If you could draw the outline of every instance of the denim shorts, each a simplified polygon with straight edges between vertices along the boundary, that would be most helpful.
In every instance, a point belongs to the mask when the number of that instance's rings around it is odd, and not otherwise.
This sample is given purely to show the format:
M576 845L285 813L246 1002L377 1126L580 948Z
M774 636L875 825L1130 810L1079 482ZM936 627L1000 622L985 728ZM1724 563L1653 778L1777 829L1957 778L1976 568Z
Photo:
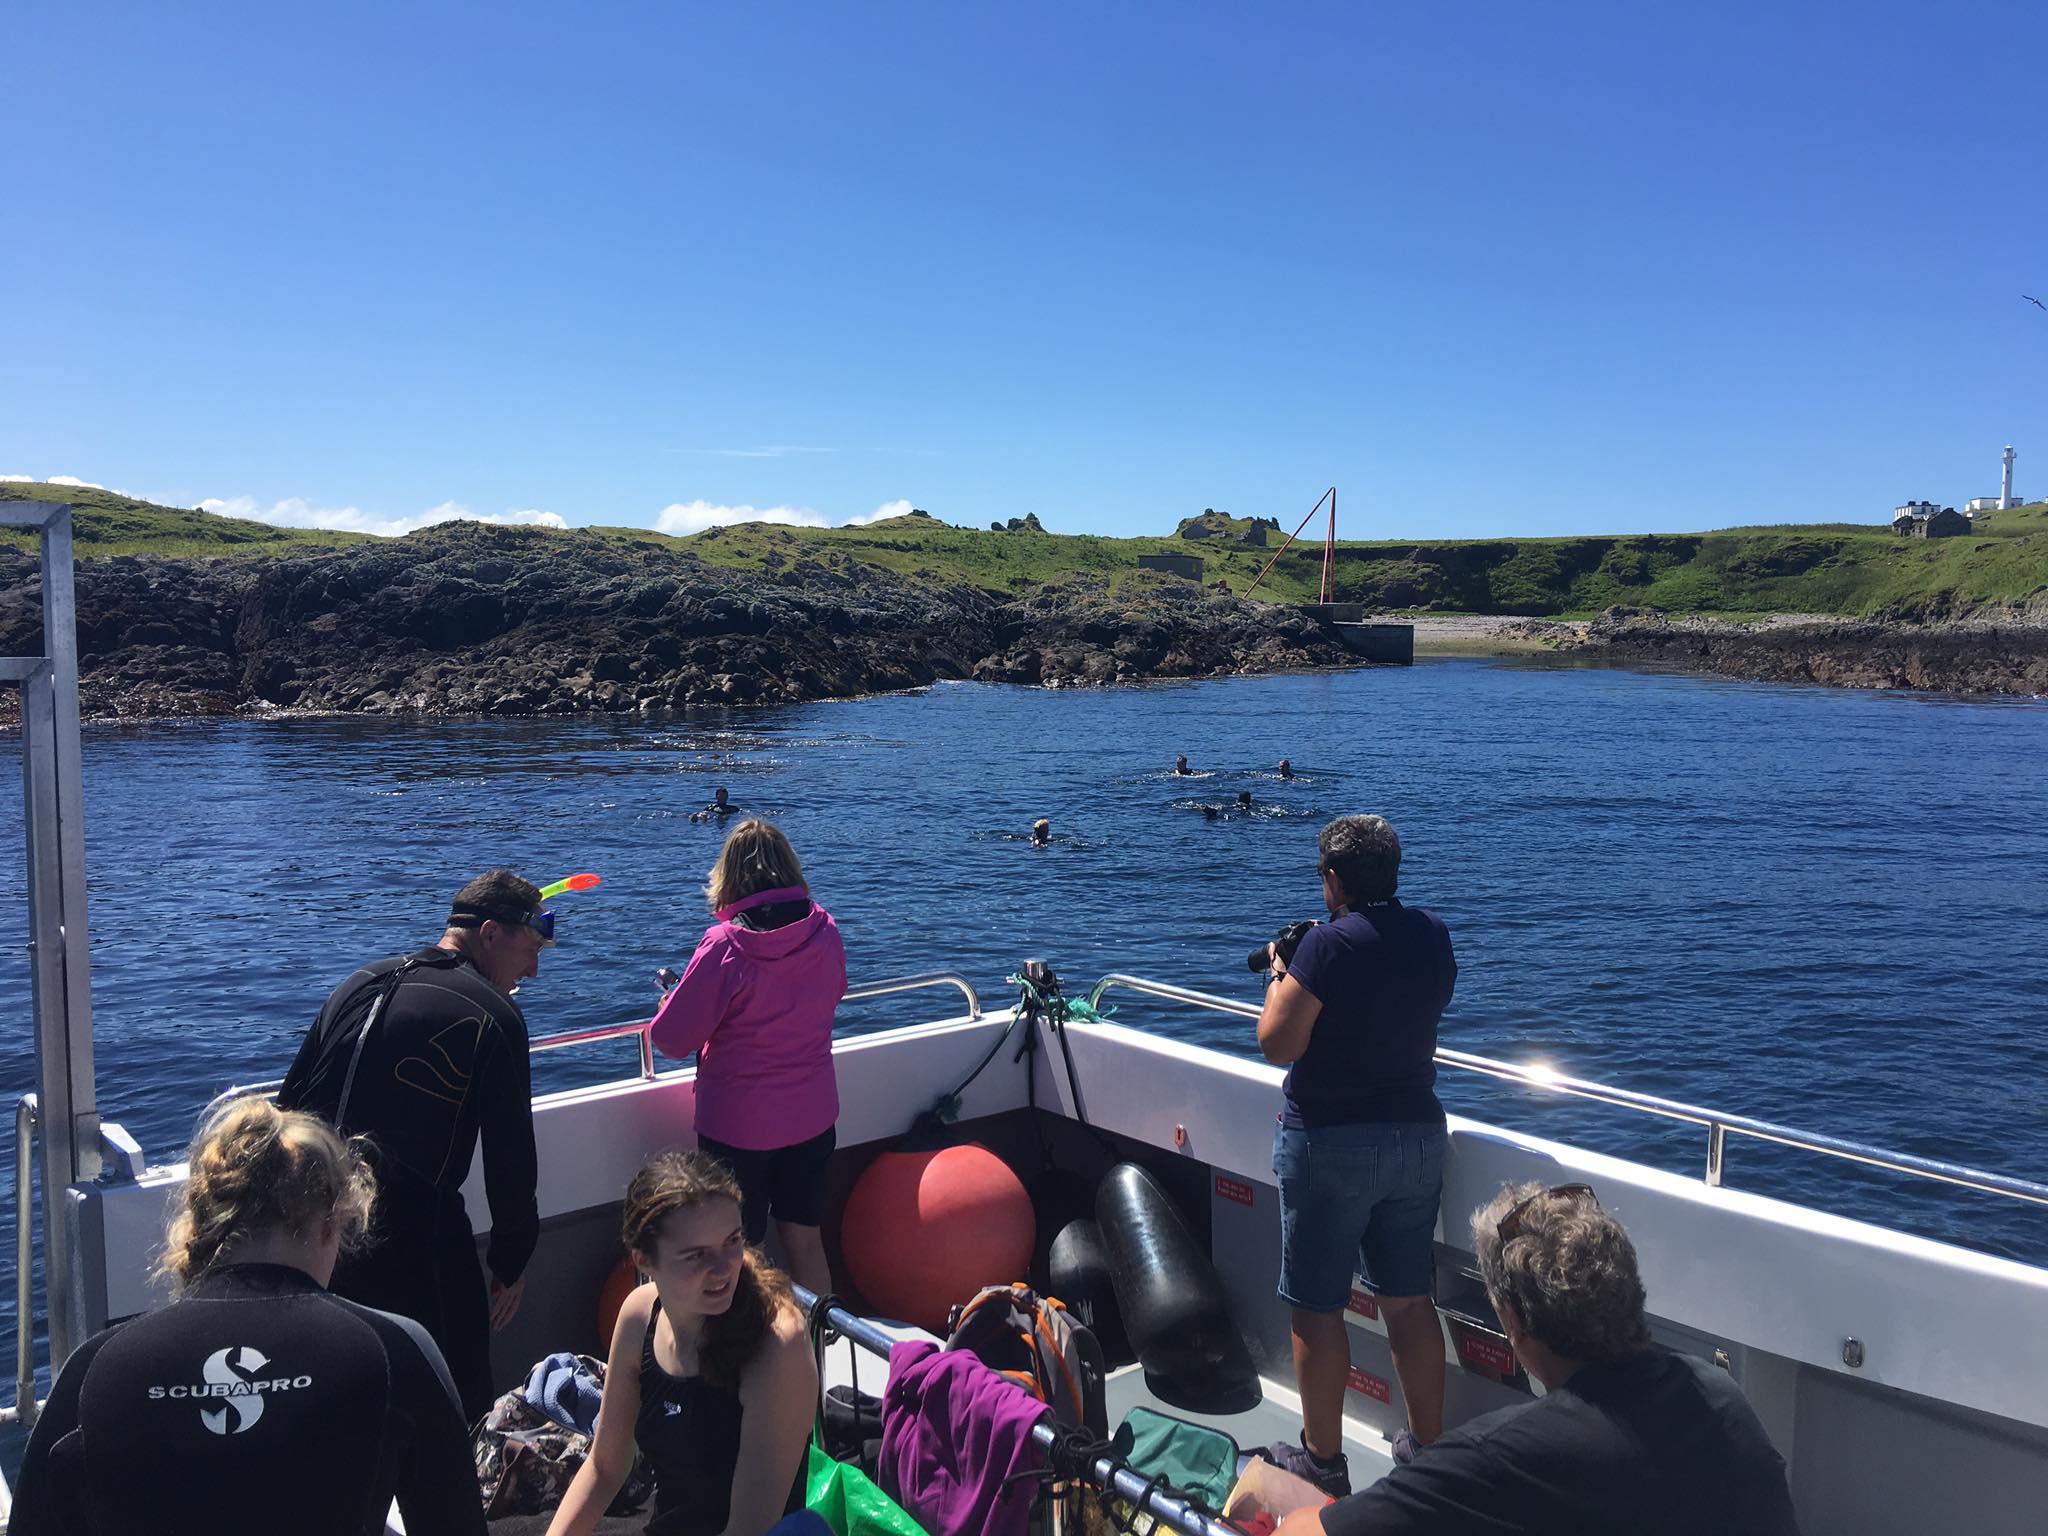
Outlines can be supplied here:
M1309 1128L1278 1127L1272 1162L1280 1193L1282 1232L1280 1299L1301 1312L1340 1312L1349 1301L1354 1267L1375 1294L1396 1297L1433 1295L1435 1272L1433 1240L1440 1204L1446 1133L1442 1124L1373 1123Z

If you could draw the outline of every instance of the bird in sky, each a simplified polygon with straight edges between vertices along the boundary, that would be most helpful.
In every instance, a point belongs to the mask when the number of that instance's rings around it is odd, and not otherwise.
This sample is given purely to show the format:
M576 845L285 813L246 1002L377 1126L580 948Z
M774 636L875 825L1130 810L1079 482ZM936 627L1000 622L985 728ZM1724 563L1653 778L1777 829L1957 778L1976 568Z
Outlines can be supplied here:
M2038 308L2048 311L2048 304L2044 304L2042 300L2029 295L2022 295L2023 299L2033 304Z

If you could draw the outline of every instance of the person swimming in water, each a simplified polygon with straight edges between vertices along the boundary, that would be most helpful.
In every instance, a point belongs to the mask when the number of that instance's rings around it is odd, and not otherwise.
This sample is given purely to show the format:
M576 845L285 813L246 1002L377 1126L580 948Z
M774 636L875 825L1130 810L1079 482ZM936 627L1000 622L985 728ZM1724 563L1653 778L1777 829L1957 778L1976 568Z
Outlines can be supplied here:
M1254 810L1252 793L1248 790L1240 790L1237 796L1237 810L1242 813L1249 814Z
M1193 771L1190 767L1187 755L1177 755L1173 772L1177 775L1185 776L1191 775Z
M1282 757L1277 766L1278 776L1283 779L1291 779L1295 776L1290 760Z
M723 785L714 790L714 800L712 804L692 814L690 818L692 822L708 822L716 817L720 818L737 812L739 808L730 803L728 791Z
M1032 826L1030 840L1034 846L1043 847L1049 845L1050 831L1049 819L1041 818L1034 822Z

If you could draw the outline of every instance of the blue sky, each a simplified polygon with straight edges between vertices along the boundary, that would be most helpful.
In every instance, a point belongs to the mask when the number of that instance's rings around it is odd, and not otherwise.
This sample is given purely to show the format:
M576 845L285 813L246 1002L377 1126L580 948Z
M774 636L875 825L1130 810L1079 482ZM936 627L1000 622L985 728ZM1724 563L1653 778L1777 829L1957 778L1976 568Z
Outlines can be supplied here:
M2037 5L894 5L487 6L47 5L12 12L0 189L11 217L0 261L0 475L72 476L169 503L391 531L451 512L690 529L748 508L833 524L912 504L969 524L1034 512L1059 531L1158 533L1207 505L1294 522L1335 482L1345 536L1444 537L1704 528L1752 521L1883 520L1898 500L1994 494L2001 446L2019 448L2018 489L2048 494L2048 315L2018 297L2047 294L2048 9Z

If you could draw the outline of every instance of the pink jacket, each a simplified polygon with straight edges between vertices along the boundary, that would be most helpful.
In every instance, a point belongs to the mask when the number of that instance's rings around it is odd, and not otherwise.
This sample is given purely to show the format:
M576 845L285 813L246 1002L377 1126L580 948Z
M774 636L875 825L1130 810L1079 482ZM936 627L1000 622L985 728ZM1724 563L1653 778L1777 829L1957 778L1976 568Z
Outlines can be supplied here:
M756 932L731 920L750 907L800 899L807 893L796 887L764 891L720 910L693 955L680 983L667 996L650 1024L653 1046L666 1056L682 1058L701 1051L696 1087L696 1132L747 1150L774 1149L807 1141L836 1123L839 1105L831 1050L834 1016L847 982L844 947L832 917L815 902L805 917L779 928Z

